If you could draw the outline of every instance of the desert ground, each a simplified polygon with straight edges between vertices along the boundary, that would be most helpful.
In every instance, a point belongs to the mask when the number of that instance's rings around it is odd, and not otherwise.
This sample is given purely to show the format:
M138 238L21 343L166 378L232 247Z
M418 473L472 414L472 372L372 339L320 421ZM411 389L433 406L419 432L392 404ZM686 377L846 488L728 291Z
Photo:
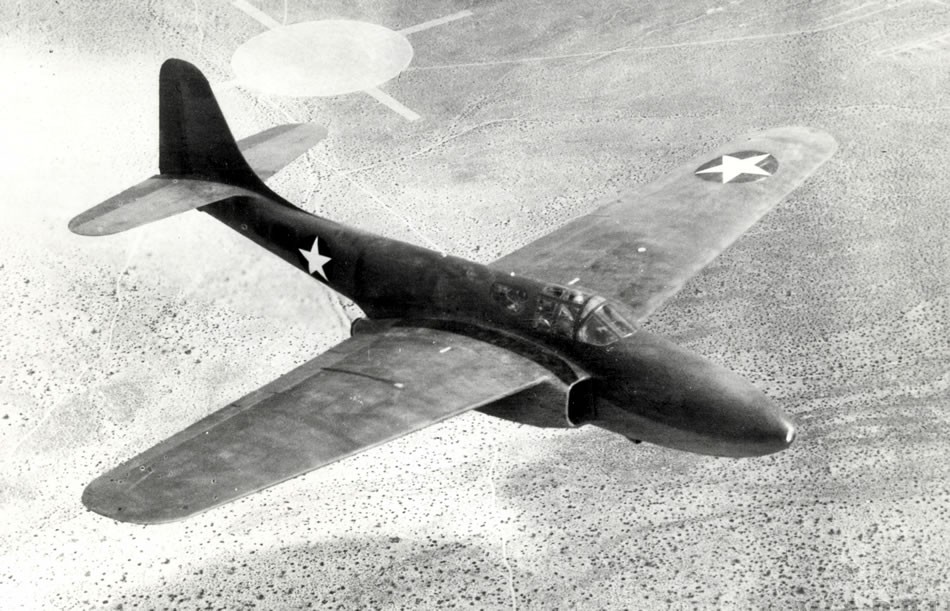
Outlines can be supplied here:
M0 6L0 210L0 607L7 609L314 608L325 609L564 609L943 608L950 603L950 22L950 6L940 1L855 0L778 3L759 0L656 2L276 2L36 2ZM281 123L313 121L328 128L329 137L269 183L309 212L486 263L597 207L604 198L656 178L683 162L745 133L793 123L826 130L840 142L836 156L656 313L645 326L735 370L764 390L796 418L799 438L788 451L758 459L720 459L637 444L592 426L566 430L531 428L473 412L182 522L153 526L118 523L84 509L81 492L93 477L343 340L358 309L210 218L195 211L111 237L87 238L68 232L69 218L157 171L158 68L166 57L185 58L205 71L238 138ZM285 60L253 44L290 26L334 20L374 24L404 37L412 46L365 52L380 74L346 71L368 38L343 51L324 38Z

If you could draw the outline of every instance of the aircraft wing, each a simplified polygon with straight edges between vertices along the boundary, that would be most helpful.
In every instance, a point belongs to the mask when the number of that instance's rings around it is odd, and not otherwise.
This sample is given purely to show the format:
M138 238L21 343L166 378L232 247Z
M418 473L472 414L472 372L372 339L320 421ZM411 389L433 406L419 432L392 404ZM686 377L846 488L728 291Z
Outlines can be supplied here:
M436 329L396 325L378 332L353 336L324 354L207 417L94 480L85 490L82 501L89 509L122 522L161 523L184 518L238 498L541 383L554 377L549 370L532 360L491 343Z
M743 137L676 168L671 174L646 187L620 195L589 214L576 219L549 234L494 262L491 267L559 284L581 286L629 305L639 322L680 289L690 279L809 176L838 148L834 139L826 133L803 127L783 127Z
M326 128L311 123L279 125L243 139L237 143L242 155L257 175L263 180L267 180L281 169L324 139L327 134Z

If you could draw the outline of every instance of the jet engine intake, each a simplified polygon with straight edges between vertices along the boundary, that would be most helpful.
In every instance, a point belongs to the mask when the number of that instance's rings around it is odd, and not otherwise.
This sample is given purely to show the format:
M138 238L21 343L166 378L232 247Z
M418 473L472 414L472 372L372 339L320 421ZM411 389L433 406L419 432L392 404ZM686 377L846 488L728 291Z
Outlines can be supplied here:
M565 417L569 427L576 427L597 419L597 412L596 405L597 401L596 382L594 378L586 377L576 381L569 386L565 401Z

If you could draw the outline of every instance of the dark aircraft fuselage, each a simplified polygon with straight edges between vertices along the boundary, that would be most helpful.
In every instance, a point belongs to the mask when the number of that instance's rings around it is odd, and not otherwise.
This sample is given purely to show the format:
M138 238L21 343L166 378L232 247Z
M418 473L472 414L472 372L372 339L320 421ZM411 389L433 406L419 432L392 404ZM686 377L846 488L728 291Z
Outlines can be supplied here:
M580 288L548 284L410 244L370 234L306 213L271 192L268 197L235 197L199 208L355 302L369 316L352 327L356 334L366 325L389 324L433 325L504 345L547 365L562 380L566 394L518 409L501 414L486 407L483 411L530 423L529 406L557 416L564 427L590 423L631 438L698 453L728 456L756 456L786 449L796 435L793 423L765 395L736 374L661 337L633 327L624 305L589 293Z

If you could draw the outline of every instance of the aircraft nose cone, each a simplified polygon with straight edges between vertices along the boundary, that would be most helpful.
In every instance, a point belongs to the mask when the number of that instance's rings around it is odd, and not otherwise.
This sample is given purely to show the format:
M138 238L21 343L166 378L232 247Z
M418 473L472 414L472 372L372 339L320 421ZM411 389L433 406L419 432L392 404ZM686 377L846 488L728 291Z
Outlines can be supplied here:
M699 384L691 399L696 407L695 413L706 413L712 435L722 440L721 453L736 456L759 456L786 450L796 438L796 427L791 418L774 402L752 384L734 374L725 372L717 366L710 365L707 374L705 387Z
M796 438L796 425L784 411L749 381L710 360L676 345L660 337L641 331L627 341L625 391L618 401L629 406L639 428L636 438L699 453L735 457L762 456L787 449Z
M767 399L767 404L758 408L762 413L767 414L760 425L762 430L758 436L760 440L759 444L763 454L776 452L784 450L791 446L797 434L797 428L792 419L780 409L771 401Z
M785 424L785 435L784 439L786 447L790 446L794 440L797 434L797 428L793 422L789 419L786 419Z

